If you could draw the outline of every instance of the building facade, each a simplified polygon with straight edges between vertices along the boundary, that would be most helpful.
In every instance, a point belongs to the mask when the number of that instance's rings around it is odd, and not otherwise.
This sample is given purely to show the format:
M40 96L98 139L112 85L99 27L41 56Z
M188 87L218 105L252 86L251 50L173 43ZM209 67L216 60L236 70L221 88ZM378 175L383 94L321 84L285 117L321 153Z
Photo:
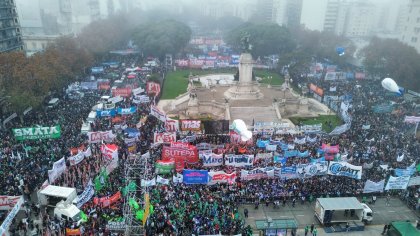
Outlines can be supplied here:
M371 36L377 17L378 12L376 9L375 5L368 2L356 1L334 0L329 0L328 2L326 11L324 19L324 31L332 32L338 35L346 36L352 38L363 38Z
M420 54L420 0L410 0L408 7L408 11L405 23L403 25L403 29L400 40L405 43L416 48L417 52L419 52Z
M282 26L286 26L290 28L300 27L300 21L302 9L302 0L259 0L257 13L260 20L264 22L269 22L276 23Z
M19 20L14 0L4 0L0 2L0 52L5 52L17 50L22 50L23 48Z

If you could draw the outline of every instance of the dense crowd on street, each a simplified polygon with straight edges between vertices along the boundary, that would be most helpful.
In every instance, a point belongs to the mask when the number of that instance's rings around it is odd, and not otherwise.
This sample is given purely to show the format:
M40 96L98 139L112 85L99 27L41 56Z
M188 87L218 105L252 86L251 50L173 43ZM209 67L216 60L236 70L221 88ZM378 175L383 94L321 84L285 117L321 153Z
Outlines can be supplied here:
M169 183L153 185L142 190L149 193L153 209L145 223L145 235L208 235L212 234L235 235L249 235L250 231L239 209L239 204L252 203L257 209L259 204L271 204L275 207L291 203L313 201L316 197L339 196L364 196L363 188L367 180L379 181L395 174L395 168L404 169L419 164L420 144L413 134L413 125L403 122L406 115L415 115L413 103L405 101L403 97L388 94L384 92L379 82L374 80L348 80L333 84L339 88L334 92L334 96L352 95L348 112L352 121L350 130L338 135L329 135L324 133L302 134L255 133L252 141L244 143L232 142L229 134L177 133L177 140L184 140L187 136L195 138L187 141L192 145L206 143L212 145L214 154L244 154L253 155L272 152L257 146L258 140L270 142L275 141L291 146L301 153L308 152L304 157L293 156L280 163L273 158L255 161L252 166L238 167L224 165L207 167L201 162L187 163L185 168L198 170L223 171L227 174L236 173L237 177L233 183L208 185L189 185L174 182L173 178L178 176L175 170L159 176L169 179ZM79 131L92 108L109 91L94 91L79 99L69 99L59 93L60 103L56 108L30 112L21 119L15 119L7 124L7 129L0 130L0 190L0 195L15 196L24 195L26 223L14 222L10 228L11 235L18 235L23 232L33 232L37 235L63 235L66 229L82 228L83 235L109 235L108 221L123 221L124 198L122 196L110 206L103 207L94 200L112 196L128 184L124 177L124 165L132 153L148 153L150 158L146 161L144 179L155 179L158 175L154 165L161 157L163 144L153 145L154 133L164 131L165 124L149 113L154 99L145 103L134 103L134 97L125 98L118 106L123 108L136 107L136 113L122 117L116 123L110 118L97 118L91 125L92 131L113 130L117 137L111 142L118 145L118 165L107 177L107 181L81 209L87 219L80 225L70 220L60 220L48 213L47 208L39 207L33 196L48 178L48 170L52 168L53 163L63 157L68 158L73 155L72 150L91 150L91 155L76 165L71 165L67 159L67 170L50 185L76 188L79 195L100 173L108 163L101 150L102 143L89 143L86 135ZM318 175L307 178L268 178L247 180L241 179L241 171L268 167L279 168L311 163L320 157L319 149L322 144L339 145L339 154L336 158L356 166L363 166L362 179L356 179L343 176ZM10 128L32 127L37 125L44 126L61 125L61 135L60 139L16 141ZM130 151L126 142L127 136L121 127L137 129L138 133L135 142L135 151ZM375 113L371 109L384 101L393 102L394 110L389 113ZM404 198L414 200L414 207L419 210L417 186L410 186L405 193ZM107 70L103 76L109 73L117 73L119 77L126 74L124 66L119 69ZM285 151L278 145L272 156L284 156ZM295 143L301 137L310 137L313 142ZM137 79L145 84L147 75L137 73ZM43 226L36 225L31 218L41 217ZM319 86L327 88L332 84L319 82ZM402 161L396 159L404 154ZM136 187L140 189L141 183L136 183ZM130 66L134 61L127 61ZM398 190L390 193L399 194Z

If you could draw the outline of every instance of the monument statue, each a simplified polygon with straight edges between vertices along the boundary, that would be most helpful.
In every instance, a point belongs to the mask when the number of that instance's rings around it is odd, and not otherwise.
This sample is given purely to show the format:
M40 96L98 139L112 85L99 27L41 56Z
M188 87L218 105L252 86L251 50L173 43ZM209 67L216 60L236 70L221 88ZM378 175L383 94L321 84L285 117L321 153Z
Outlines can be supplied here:
M241 39L242 45L242 49L244 53L250 53L250 52L252 49L252 45L250 43L250 35L249 33L245 33L242 37Z
M233 79L237 81L236 85L228 89L224 94L225 98L229 99L238 100L250 100L259 99L263 97L263 95L260 91L257 84L254 82L255 78L252 67L253 67L253 61L252 56L249 52L253 49L249 39L250 37L248 33L245 33L241 40L243 52L241 54L239 59L238 72Z

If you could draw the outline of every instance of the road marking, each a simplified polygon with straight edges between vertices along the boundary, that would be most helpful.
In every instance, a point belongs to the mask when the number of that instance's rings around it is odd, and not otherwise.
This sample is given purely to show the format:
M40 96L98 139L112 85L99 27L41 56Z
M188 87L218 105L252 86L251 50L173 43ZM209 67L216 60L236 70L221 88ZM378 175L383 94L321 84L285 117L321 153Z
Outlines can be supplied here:
M299 216L306 216L304 215L296 215Z
M387 211L390 212L396 212L394 211Z

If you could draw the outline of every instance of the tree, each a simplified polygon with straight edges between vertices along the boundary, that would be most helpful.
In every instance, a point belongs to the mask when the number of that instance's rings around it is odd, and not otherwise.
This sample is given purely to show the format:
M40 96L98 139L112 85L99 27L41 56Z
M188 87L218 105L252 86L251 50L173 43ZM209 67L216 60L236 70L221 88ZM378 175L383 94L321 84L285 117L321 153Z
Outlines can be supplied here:
M133 40L144 53L147 56L154 56L159 58L163 60L166 53L175 54L182 50L188 43L191 37L191 29L186 25L180 22L175 21L171 20L166 20L166 21L144 24L141 25L136 28L133 35Z
M122 15L118 15L103 20L95 21L83 28L81 32L78 36L78 40L83 48L87 49L96 56L99 57L103 56L111 50L116 48L121 47L127 43L129 38L130 32L130 28L127 19Z
M416 52L415 48L407 45L395 39L382 39L375 37L370 41L369 45L362 49L359 54L363 59L363 64L367 71L372 75L382 79L388 77L392 78L401 86L415 90L420 91L420 85L419 81L420 75L420 69L419 64L420 58L420 54Z
M276 54L280 54L290 52L295 48L294 42L288 29L277 24L272 23L256 24L249 23L245 23L226 34L226 42L238 51L241 51L241 41L242 37L246 34L250 34L250 43L252 46L251 54L255 57L259 57Z

